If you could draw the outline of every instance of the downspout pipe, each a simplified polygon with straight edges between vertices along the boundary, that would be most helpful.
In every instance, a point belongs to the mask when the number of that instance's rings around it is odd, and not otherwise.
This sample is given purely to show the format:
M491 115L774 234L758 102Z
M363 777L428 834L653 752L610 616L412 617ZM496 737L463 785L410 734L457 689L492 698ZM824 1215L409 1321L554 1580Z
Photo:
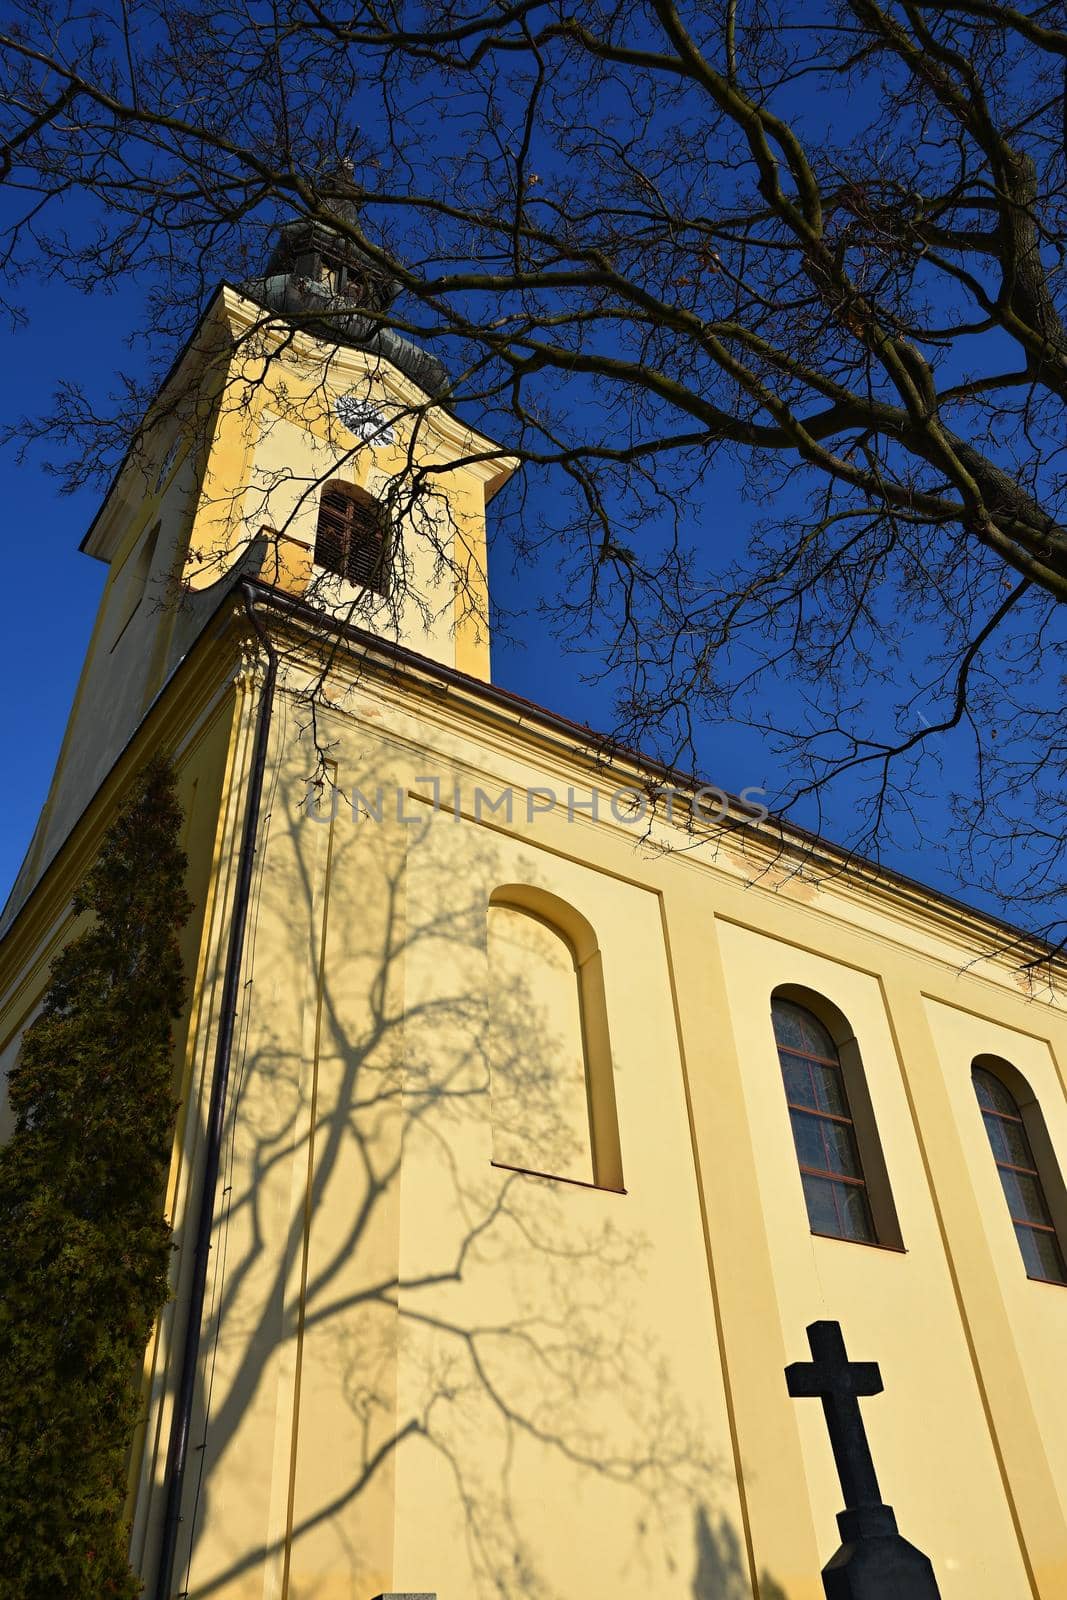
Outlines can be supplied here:
M260 698L231 919L207 1120L204 1171L194 1238L191 1288L165 1470L165 1501L154 1592L155 1600L170 1600L177 1548L211 1246L216 1198L221 1161L232 1056L237 1024L241 971L245 947L278 662L276 651L255 616L253 589L242 584L245 613L267 655L267 666Z

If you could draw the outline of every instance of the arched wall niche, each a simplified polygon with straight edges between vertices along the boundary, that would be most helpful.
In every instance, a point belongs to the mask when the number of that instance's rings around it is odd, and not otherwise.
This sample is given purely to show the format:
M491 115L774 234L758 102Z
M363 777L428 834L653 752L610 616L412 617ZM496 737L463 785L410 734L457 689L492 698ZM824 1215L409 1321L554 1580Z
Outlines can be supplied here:
M623 1172L602 959L594 929L587 919L565 900L532 884L510 883L496 887L489 899L487 944L489 967L491 1098L493 1102L493 1163L623 1192Z
M901 1251L905 1248L860 1049L853 1029L845 1014L824 995L805 986L788 983L776 987L771 994L771 1007L778 1000L789 1001L811 1013L829 1034L837 1050L873 1222L876 1245Z
M1067 1259L1067 1186L1037 1097L1029 1082L1019 1069L1006 1059L991 1053L983 1053L974 1057L971 1063L972 1085L976 1071L988 1073L1005 1087L1017 1106L1050 1217L1059 1254L1060 1268ZM1044 1281L1063 1282L1064 1272L1053 1278L1031 1272L1027 1273ZM981 1102L977 1102L980 1116Z

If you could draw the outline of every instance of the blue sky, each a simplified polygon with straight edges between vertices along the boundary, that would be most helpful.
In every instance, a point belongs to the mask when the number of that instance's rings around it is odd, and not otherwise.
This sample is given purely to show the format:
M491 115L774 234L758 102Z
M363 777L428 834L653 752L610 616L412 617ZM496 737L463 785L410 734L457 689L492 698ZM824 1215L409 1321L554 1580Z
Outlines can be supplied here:
M0 792L0 894L4 898L21 862L48 788L106 573L104 566L79 553L77 547L96 509L97 497L93 491L62 497L39 455L20 467L11 448L0 452L0 492L8 530L5 563L7 594L5 625L0 635L0 669L7 686L0 723L5 781ZM87 380L110 375L125 352L121 344L131 325L130 302L121 296L87 298L60 284L30 290L23 284L21 297L30 312L30 326L5 336L6 352L0 382L0 424L47 407L59 379L75 368Z

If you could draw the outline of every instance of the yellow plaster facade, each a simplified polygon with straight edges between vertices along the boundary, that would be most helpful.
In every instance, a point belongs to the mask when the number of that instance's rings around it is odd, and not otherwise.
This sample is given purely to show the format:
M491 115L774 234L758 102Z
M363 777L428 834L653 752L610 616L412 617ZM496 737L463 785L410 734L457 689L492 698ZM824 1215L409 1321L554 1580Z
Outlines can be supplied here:
M1055 1160L1067 1165L1067 1031L1060 989L1025 995L984 919L870 868L790 876L791 855L754 821L739 832L660 811L641 827L607 796L648 776L635 760L597 766L573 729L489 687L484 506L509 463L379 360L269 328L243 347L256 308L224 289L200 347L217 367L203 438L159 429L159 466L138 495L127 469L87 542L112 568L48 807L9 909L0 959L0 1047L9 1066L71 924L69 899L132 775L150 751L169 749L179 769L195 914L184 935L190 998L174 1068L182 1106L166 1204L176 1228L175 1294L144 1357L144 1423L130 1463L132 1558L154 1594L170 1434L220 1007L269 650L277 660L194 1408L172 1592L208 1600L369 1600L388 1591L577 1600L817 1600L841 1502L820 1407L788 1398L782 1368L806 1356L805 1325L840 1320L851 1356L880 1362L886 1393L862 1404L879 1478L904 1534L931 1556L944 1600L1061 1600L1067 1593L1067 1288L1027 1278L970 1080L976 1056L1009 1061L1033 1090ZM818 1236L809 1227L769 1008L779 988L820 996L851 1028L900 1233L894 1248ZM325 627L315 608L314 528L320 484L338 474L381 495L414 462L435 467L439 533L404 551L412 577L402 605ZM334 397L361 385L398 415L392 443L357 449L337 431ZM336 785L309 809L307 781L317 762L304 697L329 663L315 728ZM151 606L150 586L181 573L185 605ZM263 525L278 535L257 567L247 556ZM452 539L469 584L433 548ZM273 359L252 383L265 339Z

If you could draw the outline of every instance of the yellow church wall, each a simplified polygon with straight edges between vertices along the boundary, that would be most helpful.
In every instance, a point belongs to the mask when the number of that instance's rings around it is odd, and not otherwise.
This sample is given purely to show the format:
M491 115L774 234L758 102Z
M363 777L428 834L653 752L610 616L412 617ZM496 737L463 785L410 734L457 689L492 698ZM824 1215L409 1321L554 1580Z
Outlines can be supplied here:
M427 825L351 821L352 785L425 818L428 774L493 787L583 777L573 762L364 677L323 726L341 793L332 825L299 815L312 752L290 710L272 768L270 833L255 920L255 1006L244 1048L242 1106L227 1189L244 1199L226 1214L226 1261L238 1280L212 1360L223 1444L206 1462L220 1501L200 1519L191 1593L373 1594L385 1589L434 1588L444 1597L485 1584L543 1581L548 1592L612 1593L636 1584L805 1600L820 1593L818 1569L835 1547L839 1495L820 1409L788 1398L781 1368L805 1356L804 1325L822 1315L841 1319L852 1355L881 1362L887 1394L863 1404L881 1481L907 1535L935 1554L944 1596L1057 1593L1026 1518L1004 1495L1002 1441L989 1416L942 1231L954 1174L928 1168L885 990L916 982L984 995L990 1010L1045 1019L1048 1009L847 924L848 901L823 888L800 899L744 889L718 866L635 848L632 830L557 815L479 825L440 814ZM602 937L626 1195L494 1170L488 1089L485 914L494 886L530 882L570 903ZM861 1049L905 1246L903 1254L810 1236L768 1014L773 986L803 983L840 1006ZM641 1470L671 1487L623 1482L638 1437L672 1449ZM1016 1503L1036 1493L1025 1477L1011 1483Z
M425 1430L404 1441L398 1463L394 1588L461 1594L486 1585L525 1592L689 1595L701 1561L718 1560L732 1593L750 1593L711 1297L656 895L500 833L439 814L408 847L407 1063L409 1079L429 1081L406 1132L401 1222L401 1414L425 1419ZM589 922L598 940L609 1016L625 1195L494 1167L485 1029L488 982L484 935L490 895L500 884L530 885L558 897ZM551 1020L538 1015L536 990L529 995L527 1051L552 1048ZM463 1274L436 1281L461 1263Z
M754 1143L745 1098L743 1059L729 1021L729 1001L724 964L709 914L706 875L678 859L661 862L655 877L661 883L665 930L670 950L677 1025L683 1045L693 1144L700 1182L707 1265L716 1300L719 1350L728 1384L735 1455L741 1479L748 1559L759 1600L822 1600L819 1561L798 1416L794 1408L784 1408L771 1375L781 1372L794 1355L782 1325Z
M972 1114L968 1107L964 1125L959 1123L926 1011L926 1002L939 999L955 1008L967 1003L994 1028L998 1021L1013 1019L1020 1031L1041 1027L1062 1038L1063 1016L1045 1007L1014 1003L1007 994L998 999L986 985L970 985L964 977L919 970L906 975L891 973L885 981L887 1000L938 1214L946 1255L952 1266L960 1309L1019 1541L1027 1566L1030 1593L1053 1597L1064 1591L1067 1536L1060 1499L1049 1468L1046 1437L1051 1423L1034 1410L1020 1351L997 1283L983 1203L970 1180L961 1134ZM1033 1285L1050 1295L1055 1286Z
M862 1405L883 1495L896 1511L901 1528L923 1550L936 1549L943 1600L979 1593L1023 1594L1027 1583L953 1292L879 984L875 977L746 928L718 923L733 1027L741 1056L750 1123L758 1132L755 1151L766 1223L772 1243L771 1266L783 1325L798 1360L807 1358L805 1326L824 1317L841 1321L848 1351L857 1360L875 1353L887 1391ZM836 1004L855 1031L900 1223L904 1252L816 1236L809 1229L770 1017L771 992L786 983L801 984ZM788 1399L783 1379L778 1405L797 1408L822 1564L839 1543L834 1517L841 1500L820 1406Z
M415 1581L432 1554L441 1594L538 1562L560 1590L578 1562L593 1594L655 1586L688 1594L697 1565L718 1560L741 1596L749 1591L680 1071L663 1047L673 1025L656 896L618 883L608 894L596 874L540 859L483 829L438 821L424 841L418 827L354 825L342 808L332 827L291 814L307 768L306 744L279 757L256 906L250 1027L241 1044L241 1099L228 1159L216 1249L224 1263L222 1336L208 1335L213 1421L204 1476L213 1489L198 1513L190 1593L372 1594ZM609 1009L616 1014L620 1136L627 1151L626 1196L492 1169L484 1038L486 905L496 882L538 882L579 908L597 909ZM548 1529L548 1510L573 1504L592 1528L614 1528L613 1539L576 1552L570 1517ZM358 748L362 774L377 766L368 733L335 720L339 759ZM409 782L422 765L384 751L380 770ZM659 945L652 1007L638 981Z
M346 824L343 811L331 825L313 821L293 808L308 768L306 757L287 750L285 808L295 845L310 848L309 833L329 840L328 921L319 951L316 1013L309 1042L315 1061L314 1147L309 1160L302 1327L299 1346L300 1387L292 1418L289 1596L377 1594L388 1587L393 1563L397 1353L396 1285L398 1272L401 1144L404 1130L404 950L406 938L405 835L385 827L371 839ZM377 752L371 739L366 754L373 765Z
M990 1319L997 1314L996 1346L989 1330L982 1330L1000 1359L989 1361L990 1401L1011 1475L1032 1486L1021 1508L1042 1593L1067 1592L1067 1405L1060 1376L1067 1339L1067 1290L1027 1278L971 1082L971 1065L977 1054L1001 1055L1026 1077L1040 1105L1062 1173L1067 1156L1067 1100L1049 1039L1030 1031L1039 1019L1027 1018L1028 1027L1008 1028L983 1015L927 997L925 1009L952 1108L973 1215L981 1229L980 1256L970 1271L984 1274L981 1282L966 1281L968 1297ZM1000 1369L1016 1377L1011 1391L996 1382Z
M197 1204L203 1180L204 1135L213 1074L220 994L233 909L236 867L247 798L247 779L263 682L246 657L238 663L225 742L225 775L217 814L211 891L196 971L185 1060L182 1105L168 1194L169 1208L176 1221L175 1297L166 1309L146 1358L147 1436L137 1473L131 1551L136 1566L147 1575L153 1570L177 1361L191 1261L190 1237L195 1228ZM203 1335L204 1362L194 1398L189 1492L213 1508L224 1530L234 1499L241 1501L239 1481L223 1473L205 1480L209 1458L203 1447L203 1420L216 1366L230 1360L232 1324L224 1314L219 1322L217 1352L213 1357L216 1328L208 1328ZM216 1270L209 1289L207 1318L219 1316L220 1303L217 1297L225 1238L212 1260ZM270 1216L275 1199L269 1167L254 1204ZM241 1117L234 1117L227 1129L227 1140L237 1149L248 1135ZM227 1190L220 1194L218 1219L221 1223L240 1202ZM252 1117L264 1117L257 1092L265 1074L261 1065L253 1080ZM239 1039L247 1036L249 994L244 993L239 1006ZM276 1071L270 1081L282 1113L281 1094L284 1072ZM224 1435L222 1427L212 1438L212 1451L217 1451ZM250 1493L260 1468L248 1472ZM264 1350L256 1345L255 1360L264 1359ZM242 1525L243 1512L237 1511L236 1523Z
M185 1528L195 1528L189 1593L251 1594L300 1592L298 1573L289 1589L287 1544L294 1521L301 1538L303 1513L294 1491L293 1464L297 1441L295 1393L302 1384L314 1460L329 1458L344 1393L343 1352L323 1349L314 1294L320 1259L308 1257L305 1213L311 1199L309 1153L317 1138L319 1159L313 1179L326 1193L315 1244L328 1249L330 1220L345 1228L359 1189L342 1133L350 1106L336 1079L350 1071L351 1061L334 1043L348 997L344 984L337 998L320 979L321 949L325 937L330 830L310 822L301 828L277 806L261 837L249 962L252 987L245 992L219 1205L208 1322L204 1334L195 1431L210 1391L212 1420L207 1453L196 1453L186 1488ZM186 1143L194 1147L207 1097L214 1023L209 1015L203 1025L203 1078L194 1099ZM151 1521L158 1509L162 1456L142 1490L142 1523ZM286 705L278 699L268 793L278 780L277 751L286 736ZM341 1263L360 1275L373 1270L374 1242L364 1237L358 1257ZM315 1422L315 1397L325 1383L326 1410ZM383 1565L372 1560L362 1577L373 1584ZM163 1449L170 1415L165 1408L159 1431ZM144 1551L144 1569L152 1570L153 1540ZM371 1526L382 1526L384 1507L371 1514ZM184 1544L178 1552L183 1573L190 1553ZM325 1513L317 1501L310 1531ZM395 1277L395 1250L384 1252ZM309 1283L307 1316L301 1285ZM305 1336L312 1355L302 1359ZM195 1152L186 1162L196 1172Z
M986 1565L1004 1587L1030 1586L997 1477L998 1439L991 1440L982 1412L983 1395L967 1364L968 1326L960 1320L953 1291L952 1264L946 1264L929 1186L910 1124L911 1114L876 977L880 966L894 986L917 981L983 997L988 1010L1049 1021L1050 1029L1063 1026L1045 1007L1025 1002L1006 975L999 987L988 979L961 978L943 938L939 964L917 957L898 942L890 945L848 925L848 900L820 892L813 903L793 903L771 894L741 890L715 872L699 869L703 888L687 892L689 901L720 902L725 913L736 916L740 906L747 921L762 921L789 941L791 953L782 959L783 981L799 981L795 945L834 947L846 974L861 964L869 969L858 994L843 991L824 966L811 986L836 997L856 1029L877 1042L863 1047L869 1075L877 1065L882 1102L876 1108L908 1254L904 1256L806 1237L806 1224L777 1071L766 1013L768 993L761 962L747 962L748 973L733 973L728 988L734 995L752 992L751 970L761 971L759 1013L764 1059L772 1064L773 1110L785 1134L785 1162L771 1186L773 1205L756 1185L767 1218L759 1231L773 1237L775 1206L784 1219L787 1196L792 1195L791 1230L804 1238L805 1264L801 1272L778 1243L765 1259L770 1281L761 1286L758 1273L750 1273L749 1301L758 1305L761 1295L782 1303L777 1313L781 1326L790 1324L784 1307L793 1296L792 1329L787 1339L778 1335L782 1361L761 1367L767 1415L762 1424L766 1437L787 1442L792 1427L804 1437L805 1478L810 1477L811 1494L826 1507L815 1516L821 1558L833 1547L833 1514L838 1500L817 1407L803 1408L767 1384L766 1373L804 1355L803 1324L835 1301L849 1333L852 1324L840 1311L842 1304L867 1303L874 1309L855 1323L868 1346L885 1364L888 1395L864 1408L882 1421L871 1424L878 1446L882 1479L907 1531L921 1541L919 1529L934 1527L933 1548L944 1551L947 1527L954 1542L945 1559L960 1564L944 1574L946 1593L974 1579L966 1551L976 1546L990 1556ZM677 858L654 862L635 856L631 836L611 840L612 829L538 818L533 828L558 856L572 855L613 874L664 885L665 901L681 900L680 880L694 875L693 863ZM441 771L460 771L465 782L479 773L488 785L509 775L524 783L536 777L550 782L567 775L563 765L544 760L509 764L499 754L505 738L490 739L478 750L457 736L457 722L442 715L447 735L431 722L422 724L422 739L447 758ZM916 1474L911 1433L904 1419L949 1415L967 1421L961 1446L944 1445L959 1472L953 1489L941 1458L938 1473ZM758 1507L761 1477L774 1478L774 1464L766 1459L745 1476L750 1519L757 1532L754 1560L765 1567L768 1581L791 1577L787 1593L799 1592L813 1568L800 1536L798 1557L773 1563L760 1560L764 1547ZM910 1307L907 1326L931 1331L935 1348L918 1396L903 1406L898 1376L896 1404L893 1398L893 1345L897 1347L895 1370L910 1376L914 1345L905 1331L889 1335L899 1303ZM754 1439L753 1400L735 1380L732 1401L741 1431L739 1448L746 1465L752 1466L745 1439ZM724 1338L732 1371L744 1374L753 1319L749 1317L744 1339L725 1322ZM713 1261L718 1247L731 1262L739 1258L713 1208L708 1210ZM1053 1594L1049 1576L1038 1562L1035 1592ZM1015 1500L1025 1500L1032 1487L1023 1476L1018 1483ZM769 1170L765 1155L753 1156L754 1172ZM799 1480L793 1479L793 1500L804 1499ZM969 1509L969 1497L984 1508L979 1516ZM414 727L403 722L405 737L414 741ZM939 935L928 927L923 935L935 944ZM1034 1285L1038 1292L1055 1296L1055 1288ZM778 1523L786 1518L777 1493ZM928 1495L927 1477L939 1479ZM747 1106L746 1117L750 1125L755 1113ZM801 1505L798 1523L809 1515ZM672 974L676 987L681 988L678 971Z

